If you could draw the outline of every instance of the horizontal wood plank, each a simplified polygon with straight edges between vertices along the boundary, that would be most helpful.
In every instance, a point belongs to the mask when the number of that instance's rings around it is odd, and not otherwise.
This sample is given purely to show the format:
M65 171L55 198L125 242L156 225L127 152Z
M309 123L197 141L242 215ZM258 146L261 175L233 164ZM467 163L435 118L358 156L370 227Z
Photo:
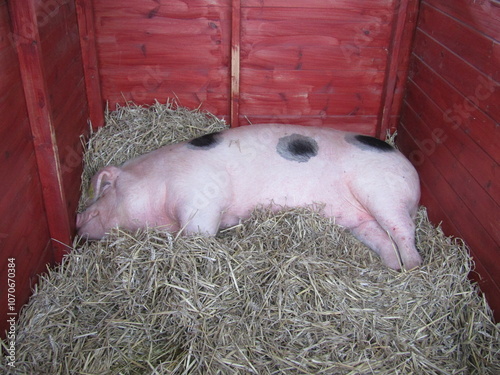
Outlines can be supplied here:
M309 8L344 9L359 13L359 9L363 9L375 11L385 14L393 9L394 1L380 0L373 0L369 2L365 0L306 0L308 1L300 0L268 0L264 1L260 0L242 0L242 7L252 7L263 8L270 7L293 8Z
M100 63L104 68L109 67L152 65L158 66L159 69L169 69L173 71L180 69L184 69L209 68L218 69L222 66L228 66L229 55L226 47L220 45L220 41L215 41L207 36L193 35L183 36L165 36L151 35L144 38L130 38L122 37L128 42L102 42L99 44L100 54ZM184 48L187 44L191 47L188 49ZM117 38L122 39L118 35Z
M338 94L332 93L322 94L293 91L276 93L277 92L265 93L242 93L240 99L240 113L243 115L253 115L257 116L269 114L274 116L281 115L306 116L336 116L375 115L380 105L380 94L367 91L361 91L352 94L342 93Z
M443 122L444 113L425 93L411 82L408 83L408 93L406 99L406 104L426 125L430 129L425 147L431 155L442 147L448 148L453 156L480 185L491 198L500 197L500 170L499 163L491 158L479 145L471 141L469 135L459 128L455 128ZM445 158L441 157L437 152L434 156L444 163ZM452 159L450 166L456 163ZM454 173L460 172L455 169ZM478 191L477 195L482 194Z
M241 63L243 67L248 68L267 70L369 70L373 69L381 71L385 70L387 61L387 52L380 48L344 48L343 46L321 45L310 45L305 43L301 45L293 45L297 42L290 36L290 42L286 42L278 46L272 38L259 43L249 38L244 41L241 50Z
M166 3L160 3L154 0L121 0L118 7L115 0L100 0L94 2L94 7L97 17L106 16L114 17L119 19L134 18L143 18L150 19L160 17L164 17L180 19L197 19L201 18L216 19L224 15L224 18L229 18L231 4L231 0L211 0L208 2L205 0L170 0Z
M475 143L480 147L494 160L498 163L500 162L500 150L497 145L500 144L500 136L497 123L489 116L475 105L475 100L468 99L458 90L445 80L425 63L416 56L413 61L410 76L410 80L413 84L424 92L443 112L443 116L440 122L444 127L450 127L454 129L460 129L470 137L470 141ZM478 91L481 97L488 95L489 91L483 88Z
M447 0L425 0L425 2L456 19L458 23L463 23L498 41L500 40L500 24L497 19L500 19L500 7L494 6L490 0L455 0L451 1Z
M197 19L179 19L163 17L146 18L126 17L122 18L105 16L98 17L99 26L97 36L99 41L112 41L116 32L127 30L130 33L149 35L149 34L178 36L193 35L220 37L222 24L220 19L209 20L201 18Z
M494 56L494 49L499 47L499 42L481 33L470 26L457 21L456 19L425 3L423 3L420 10L419 21L419 29L440 42L444 46L478 69L498 82L500 82L500 74L498 56Z
M108 77L102 82L104 97L108 99L110 95L119 95L123 94L135 98L139 104L148 97L156 95L159 100L185 94L190 95L201 95L206 96L211 94L224 95L229 98L229 75L227 67L216 70L179 70L174 73L156 66L146 66L140 68L118 69L102 68L100 72Z
M433 39L421 31L417 31L414 46L414 53L440 76L448 82L466 97L474 100L479 108L490 116L495 122L500 122L500 91L498 83L492 80L486 75L453 53L437 41Z
M280 115L276 116L268 115L258 116L250 115L248 116L240 116L240 124L243 125L266 123L293 124L298 125L324 127L332 128L345 131L349 131L363 134L373 136L375 135L375 125L377 121L377 116L305 116L301 115L297 116L285 115Z
M278 25L286 21L300 20L304 23L311 24L317 21L321 22L328 22L329 25L348 23L362 24L365 27L371 24L378 24L371 27L385 27L392 22L391 13L393 9L393 5L385 6L381 8L372 3L365 3L359 7L350 6L348 7L341 7L337 6L309 7L307 2L303 2L303 7L297 7L290 6L286 7L274 7L266 5L265 7L249 7L242 4L242 19L246 21L267 21L271 24L277 23Z
M314 71L292 70L271 71L243 68L241 71L241 83L242 87L241 91L247 93L260 93L264 92L273 93L313 93L324 94L345 93L350 94L368 90L375 92L379 91L384 78L384 72L374 70L368 71Z
M337 45L350 44L355 46L370 47L386 47L389 41L390 35L390 28L388 25L375 22L371 23L347 22L337 23L330 20L319 19L315 20L304 20L300 18L300 11L295 15L283 16L283 20L272 21L268 20L254 19L247 15L245 20L242 21L242 41L249 39L256 43L261 43L272 37L277 45L287 43L285 42L296 40L296 45L310 44L315 45L322 45L325 41L329 41L327 45Z

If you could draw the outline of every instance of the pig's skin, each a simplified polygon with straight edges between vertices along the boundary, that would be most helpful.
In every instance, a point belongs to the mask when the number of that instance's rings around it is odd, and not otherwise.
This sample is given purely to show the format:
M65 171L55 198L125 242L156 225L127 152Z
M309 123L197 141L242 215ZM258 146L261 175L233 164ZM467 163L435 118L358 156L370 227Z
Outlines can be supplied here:
M316 203L324 205L323 215L335 218L336 223L349 228L354 235L377 253L388 267L410 269L420 265L421 259L415 247L414 222L420 195L418 175L409 161L398 151L376 139L330 129L274 124L241 127L198 138L192 141L169 145L124 163L121 167L106 167L93 177L92 182L95 198L89 207L77 217L78 233L91 239L100 239L112 228L117 226L129 230L150 226L159 226L170 232L217 234L218 229L234 225L248 216L256 206L270 206L274 208L306 206Z

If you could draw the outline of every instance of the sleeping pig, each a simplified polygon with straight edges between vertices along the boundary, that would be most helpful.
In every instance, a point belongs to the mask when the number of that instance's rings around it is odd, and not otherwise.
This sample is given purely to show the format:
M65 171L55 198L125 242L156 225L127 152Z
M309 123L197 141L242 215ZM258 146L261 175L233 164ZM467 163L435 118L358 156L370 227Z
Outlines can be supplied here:
M269 207L276 209L321 204L323 215L334 218L336 223L349 229L353 235L378 254L385 265L394 269L418 267L422 262L415 245L415 226L413 220L417 210L420 195L418 175L411 163L398 151L385 142L372 137L329 129L293 125L265 124L240 127L202 136L191 141L168 145L126 162L120 166L108 166L99 171L92 179L93 198L88 208L77 216L78 234L91 239L101 239L112 227L134 230L145 227L161 227L168 232L199 233L214 236L219 229L231 226L248 217L255 207Z

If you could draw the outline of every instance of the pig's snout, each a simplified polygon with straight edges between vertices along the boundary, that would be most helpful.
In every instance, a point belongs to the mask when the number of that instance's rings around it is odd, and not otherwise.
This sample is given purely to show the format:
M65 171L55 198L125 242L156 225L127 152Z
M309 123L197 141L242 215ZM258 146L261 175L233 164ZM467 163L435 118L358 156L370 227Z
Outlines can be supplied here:
M97 210L88 210L81 213L77 214L76 226L78 235L85 238L89 240L94 240L101 239L105 235L105 231L98 217L99 213Z

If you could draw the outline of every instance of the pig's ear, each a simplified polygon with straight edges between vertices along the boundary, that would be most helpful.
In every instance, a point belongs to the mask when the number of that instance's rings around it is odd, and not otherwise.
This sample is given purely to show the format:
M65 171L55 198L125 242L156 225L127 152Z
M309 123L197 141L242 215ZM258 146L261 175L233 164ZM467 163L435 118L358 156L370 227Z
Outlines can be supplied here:
M102 169L93 177L89 193L89 196L92 201L95 201L101 197L107 189L114 187L116 179L120 173L120 169L113 166L109 166Z

